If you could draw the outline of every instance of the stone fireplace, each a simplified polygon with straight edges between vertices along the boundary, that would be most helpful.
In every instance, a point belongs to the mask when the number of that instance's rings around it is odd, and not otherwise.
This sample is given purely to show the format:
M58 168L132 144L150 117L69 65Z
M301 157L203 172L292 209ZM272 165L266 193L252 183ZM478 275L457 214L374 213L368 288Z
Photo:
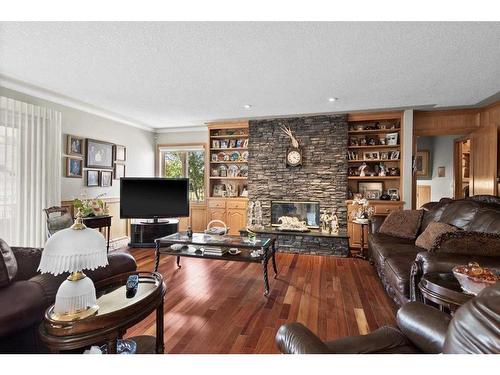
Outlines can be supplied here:
M347 162L346 158L348 141L347 132L348 127L347 115L341 114L249 121L249 133L248 188L250 200L260 200L262 207L264 225L271 225L271 201L305 201L319 202L321 211L335 212L339 219L340 228L345 230L347 226L347 209L345 203L347 196ZM348 252L347 245L333 246L323 243L325 239L318 238L313 240L309 237L301 243L294 240L292 245L278 244L281 251L286 251L343 255ZM289 127L298 141L302 150L303 164L296 167L286 166L286 152L290 145L290 139L279 129L283 125Z

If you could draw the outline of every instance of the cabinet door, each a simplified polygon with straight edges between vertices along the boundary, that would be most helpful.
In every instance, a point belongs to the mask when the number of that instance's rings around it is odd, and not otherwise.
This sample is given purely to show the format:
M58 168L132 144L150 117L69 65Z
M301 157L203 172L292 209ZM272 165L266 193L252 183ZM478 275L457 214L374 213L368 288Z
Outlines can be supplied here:
M350 222L348 222L348 235L350 236L349 241L349 246L353 248L360 248L361 246L361 225ZM368 248L368 226L363 226L364 228L364 241L365 249Z
M245 227L246 225L246 210L242 209L229 209L227 213L227 224L230 228L229 233L231 235L237 235L239 234L239 230Z
M227 226L226 217L226 212L225 208L209 208L208 213L208 222L212 221L213 220L220 220L226 223Z

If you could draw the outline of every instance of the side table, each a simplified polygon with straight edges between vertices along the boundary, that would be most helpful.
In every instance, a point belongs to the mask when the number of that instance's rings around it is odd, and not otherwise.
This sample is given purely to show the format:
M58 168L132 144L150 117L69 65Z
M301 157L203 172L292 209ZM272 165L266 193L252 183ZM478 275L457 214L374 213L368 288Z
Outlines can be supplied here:
M156 310L156 337L150 336L141 336L129 338L137 343L136 353L142 354L151 353L163 354L164 350L163 333L164 328L163 319L163 301L166 291L166 287L161 274L154 272L131 272L117 275L101 281L96 284L98 310L96 314L87 318L69 322L51 320L49 313L54 308L54 304L46 310L44 321L40 324L39 332L41 339L52 353L57 353L63 351L72 351L85 348L92 345L107 344L107 353L114 355L117 351L117 340L122 338L128 328L132 327ZM127 298L125 285L129 275L139 275L139 285L136 293L133 297Z
M365 237L364 233L365 231L365 227L368 227L369 223L369 221L365 222L361 222L353 219L352 223L360 226L361 233L360 236L360 253L351 256L355 258L360 258L364 260L368 260L365 254Z
M429 304L429 302L437 304L440 310L452 314L463 304L475 296L465 293L452 273L429 273L424 275L418 285L424 299L424 303Z
M98 229L100 232L102 228L106 228L107 230L107 250L109 253L110 237L110 231L112 219L112 216L107 215L104 215L100 216L94 216L84 217L83 220L84 224L89 228Z

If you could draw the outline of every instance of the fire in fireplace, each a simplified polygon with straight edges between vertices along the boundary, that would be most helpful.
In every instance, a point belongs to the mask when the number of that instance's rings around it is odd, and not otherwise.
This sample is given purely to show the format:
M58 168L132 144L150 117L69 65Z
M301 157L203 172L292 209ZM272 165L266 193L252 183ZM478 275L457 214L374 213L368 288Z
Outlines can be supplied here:
M310 228L319 228L320 222L320 207L319 202L309 201L310 202L282 201L271 201L271 224L274 226L279 226L278 219L283 216L296 217L301 221L305 221L307 226Z

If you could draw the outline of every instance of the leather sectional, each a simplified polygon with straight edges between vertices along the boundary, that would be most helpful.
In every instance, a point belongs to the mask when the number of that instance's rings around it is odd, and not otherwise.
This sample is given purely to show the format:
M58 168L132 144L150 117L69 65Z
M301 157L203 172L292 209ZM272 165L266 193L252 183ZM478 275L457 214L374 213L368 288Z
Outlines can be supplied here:
M457 200L446 199L428 204L423 207L424 212L422 222L418 234L422 233L430 222L434 221L446 223L462 229L452 235L444 235L436 240L434 251L430 252L415 245L415 240L404 239L379 233L378 230L383 221L384 217L376 217L372 220L368 239L369 249L368 253L387 292L399 306L403 305L412 300L421 300L418 287L418 283L423 275L428 272L450 272L454 265L476 261L482 266L489 267L500 271L500 198L492 196L474 196L469 198Z

